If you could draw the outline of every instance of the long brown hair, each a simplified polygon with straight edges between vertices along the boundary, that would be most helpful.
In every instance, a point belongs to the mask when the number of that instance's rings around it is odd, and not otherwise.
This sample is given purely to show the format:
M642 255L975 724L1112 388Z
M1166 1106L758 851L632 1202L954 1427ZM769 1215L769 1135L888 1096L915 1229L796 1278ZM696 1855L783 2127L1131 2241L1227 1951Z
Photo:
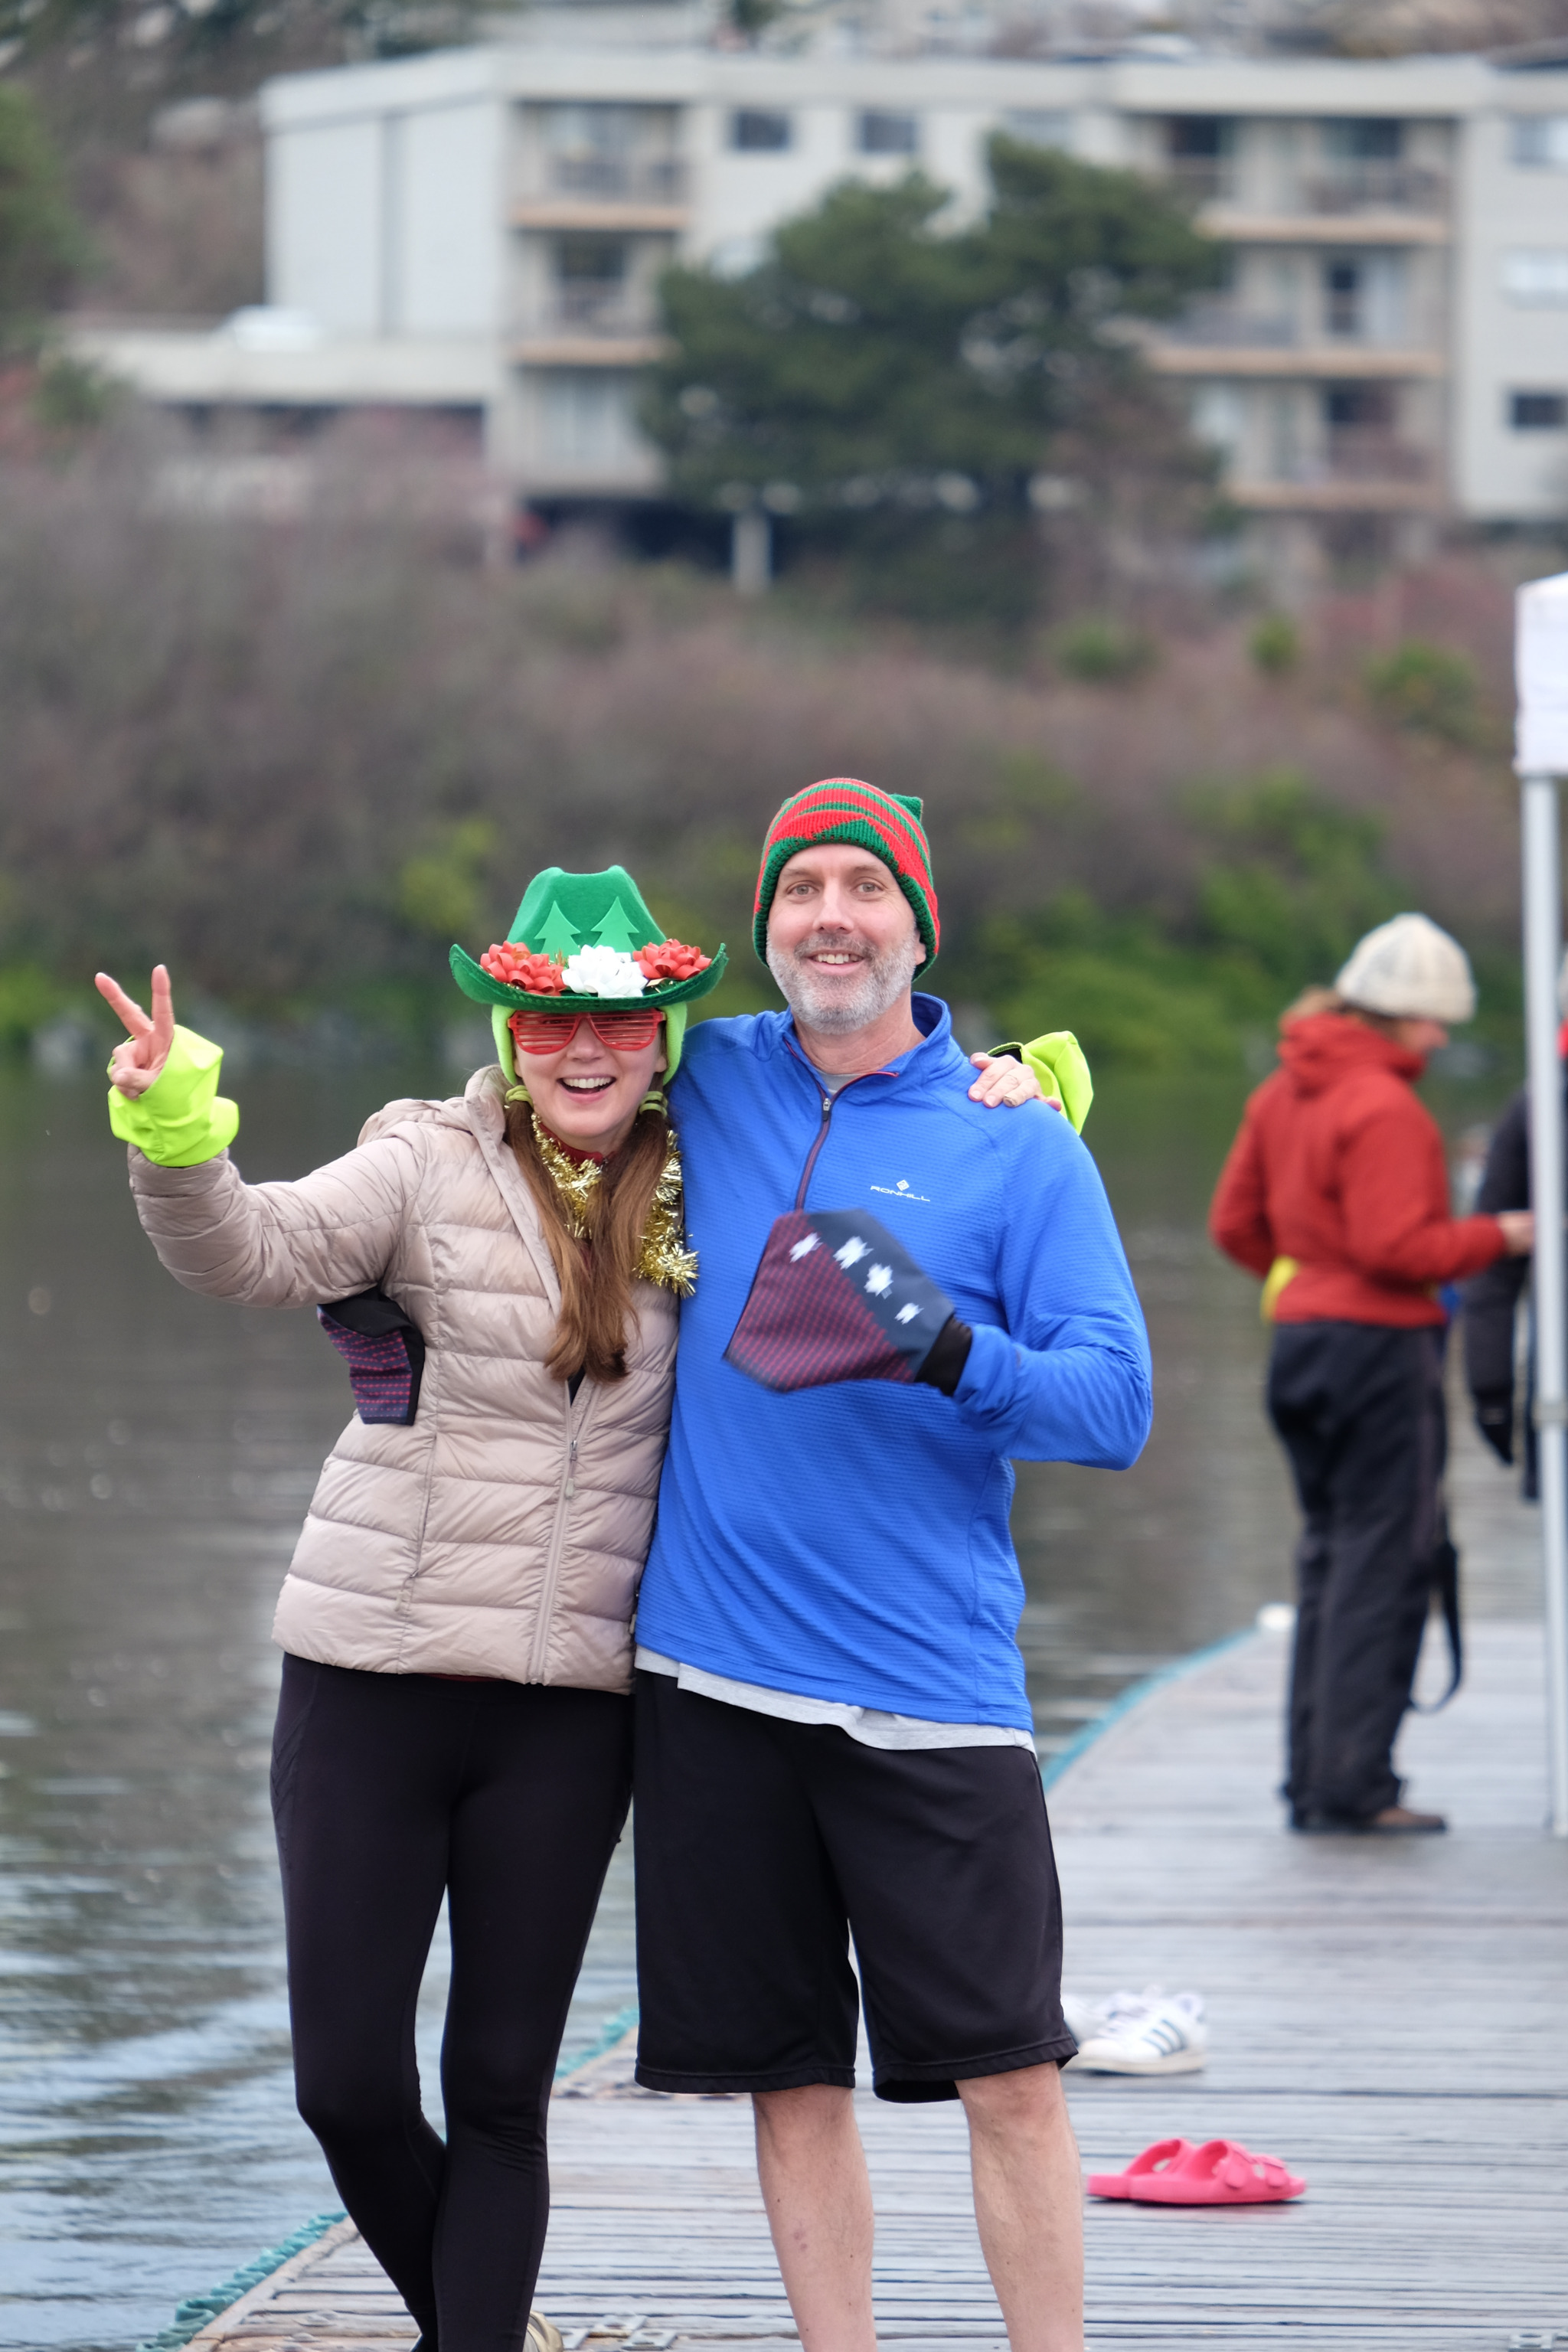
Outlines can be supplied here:
M541 1213L542 1226L560 1282L562 1303L553 1340L544 1360L553 1378L564 1381L581 1371L599 1381L625 1379L629 1319L633 1312L632 1286L654 1195L671 1146L670 1128L662 1108L641 1109L625 1143L605 1164L599 1183L589 1192L582 1213L583 1239L574 1236L555 1183L539 1151L531 1104L519 1101L506 1106L506 1135Z

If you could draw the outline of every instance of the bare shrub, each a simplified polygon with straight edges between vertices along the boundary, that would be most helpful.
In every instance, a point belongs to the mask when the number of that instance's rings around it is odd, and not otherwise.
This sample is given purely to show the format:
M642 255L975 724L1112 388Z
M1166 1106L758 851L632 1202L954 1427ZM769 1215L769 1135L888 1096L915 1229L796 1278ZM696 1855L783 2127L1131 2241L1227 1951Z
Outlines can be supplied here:
M526 877L541 864L632 866L669 929L731 947L736 973L719 1006L773 1000L746 950L757 842L782 797L819 775L851 772L925 799L942 897L942 986L963 995L993 918L1031 918L1069 892L1174 939L1199 939L1212 843L1194 815L1194 784L1239 782L1287 763L1343 810L1379 817L1386 867L1470 942L1510 935L1517 887L1512 783L1501 761L1378 722L1358 685L1338 691L1331 652L1273 679L1258 676L1242 622L1167 644L1158 669L1104 688L1005 676L868 632L833 643L688 575L570 565L486 570L461 501L480 487L459 468L403 499L384 443L346 454L287 520L171 509L152 493L171 448L138 428L110 432L95 457L64 471L0 465L0 704L6 744L0 795L0 962L83 980L100 963L139 973L159 954L207 993L258 1013L326 1005L447 1010L444 951L458 915L473 949L503 933Z

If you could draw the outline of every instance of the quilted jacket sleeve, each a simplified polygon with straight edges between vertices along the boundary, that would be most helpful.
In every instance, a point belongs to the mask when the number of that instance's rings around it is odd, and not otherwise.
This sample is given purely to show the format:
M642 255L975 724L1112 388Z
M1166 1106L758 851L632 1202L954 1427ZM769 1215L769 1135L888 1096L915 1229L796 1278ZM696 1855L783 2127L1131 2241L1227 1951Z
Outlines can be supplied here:
M205 1295L256 1306L281 1307L328 1302L374 1286L384 1276L413 1209L419 1185L421 1150L417 1128L403 1128L380 1137L296 1181L247 1185L226 1153L186 1169L158 1166L133 1148L130 1154L132 1187L139 1217L163 1264L183 1286Z

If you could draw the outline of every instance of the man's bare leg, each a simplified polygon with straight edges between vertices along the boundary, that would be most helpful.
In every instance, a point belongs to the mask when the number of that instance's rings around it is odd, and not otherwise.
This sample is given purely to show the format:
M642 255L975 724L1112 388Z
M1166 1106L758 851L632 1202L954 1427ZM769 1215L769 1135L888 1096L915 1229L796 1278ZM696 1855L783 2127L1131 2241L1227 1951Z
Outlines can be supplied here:
M868 2171L855 2119L852 2092L833 2085L816 2084L753 2095L759 2174L775 2252L805 2352L874 2352L876 2341L871 2287L874 2223Z
M1082 2188L1078 2150L1058 2067L1048 2063L958 2083L969 2124L975 2210L983 2251L1005 2323L1011 2352L1083 2352Z

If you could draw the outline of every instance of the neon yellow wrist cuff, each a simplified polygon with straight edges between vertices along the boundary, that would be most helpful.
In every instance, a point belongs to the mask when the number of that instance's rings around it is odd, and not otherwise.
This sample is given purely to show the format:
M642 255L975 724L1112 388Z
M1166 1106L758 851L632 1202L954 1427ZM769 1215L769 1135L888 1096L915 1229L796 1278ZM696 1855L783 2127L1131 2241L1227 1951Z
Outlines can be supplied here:
M149 1160L163 1167L191 1167L216 1158L232 1143L240 1124L237 1105L216 1095L223 1049L195 1034L176 1025L168 1058L157 1079L141 1097L128 1097L111 1086L108 1099L111 1130L118 1139L139 1148Z
M1093 1100L1092 1078L1087 1060L1073 1033L1064 1031L1046 1034L1027 1043L1011 1042L991 1049L995 1054L1011 1054L1025 1062L1034 1072L1047 1098L1058 1102L1077 1131L1081 1132Z

